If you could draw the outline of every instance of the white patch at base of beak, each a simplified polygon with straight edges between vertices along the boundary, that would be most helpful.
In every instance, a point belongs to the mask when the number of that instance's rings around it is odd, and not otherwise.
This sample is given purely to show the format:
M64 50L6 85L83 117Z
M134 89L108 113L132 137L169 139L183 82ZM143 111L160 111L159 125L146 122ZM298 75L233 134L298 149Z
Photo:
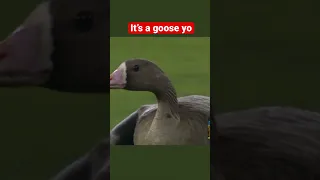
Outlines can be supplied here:
M110 76L110 88L113 89L121 89L125 87L127 82L126 64L124 63L122 63Z
M122 81L125 85L127 82L127 75L126 71L127 71L126 63L123 62L122 65L121 63L118 69L119 70L122 72Z
M26 27L35 25L39 25L41 28L41 44L42 46L40 52L40 57L42 60L44 66L47 66L47 68L51 69L53 68L53 64L51 60L51 56L54 50L53 40L52 33L52 16L50 12L49 1L47 1L38 5L30 14L23 23L22 27Z

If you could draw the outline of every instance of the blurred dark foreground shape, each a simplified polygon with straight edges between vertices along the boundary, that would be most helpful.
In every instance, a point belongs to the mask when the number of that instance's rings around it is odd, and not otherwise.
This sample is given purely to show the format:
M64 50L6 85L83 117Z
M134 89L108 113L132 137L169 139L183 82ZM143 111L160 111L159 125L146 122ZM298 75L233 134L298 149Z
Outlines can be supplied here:
M234 3L231 9L236 15L229 16L228 26L218 26L217 28L231 28L223 33L230 33L216 39L215 43L219 44L217 55L221 63L216 66L217 70L212 72L220 74L212 80L217 84L215 91L217 98L214 102L219 114L215 116L217 125L218 143L211 143L217 147L216 162L212 162L218 172L224 175L226 180L236 180L240 179L253 180L290 180L319 180L320 155L319 114L291 108L287 109L279 107L259 108L241 112L231 112L240 109L246 109L252 107L275 105L292 105L305 109L316 110L319 102L319 86L315 85L319 77L318 64L313 62L319 62L318 44L311 44L319 40L318 36L313 37L309 31L304 37L299 33L306 29L292 28L277 31L273 29L268 29L268 16L264 14L264 18L259 27L256 23L261 21L251 21L255 13L264 13L273 7L267 3L262 6L251 1L252 6L246 6L247 10L255 10L254 6L263 7L265 11L249 13L240 8L244 5ZM108 44L108 10L108 5L103 6L104 0L87 1L63 0L52 0L49 5L45 3L39 6L40 10L35 12L39 14L25 23L25 27L18 29L8 41L17 42L22 38L34 37L30 41L10 46L1 46L1 53L5 52L0 65L0 83L5 86L40 86L70 92L89 92L96 93L107 92L108 61L109 55L106 51ZM68 166L59 173L52 179L59 180L90 180L107 179L109 175L109 136L90 151ZM34 174L40 173L49 168L57 169L66 166L59 163L52 165L56 158L61 160L74 155L73 150L67 150L75 143L83 144L85 137L78 137L85 133L86 137L95 132L101 125L105 131L109 123L97 125L90 131L83 127L83 131L78 131L73 124L82 123L77 119L70 124L68 132L55 139L50 139L50 144L46 138L39 147L43 150L49 150L52 146L53 141L60 141L69 136L75 137L62 147L56 142L54 149L50 153L54 158L47 156L42 156L47 162L37 161L40 166L31 165L30 171ZM115 128L111 133L111 142L118 144L132 144L132 138L135 121L135 112ZM250 32L247 26L238 26L236 30L233 25L238 22L231 18L246 16L247 25L254 22L254 32ZM29 58L23 60L22 56L14 56L16 51L23 50L23 44L33 47L45 47L47 51L20 51ZM99 111L104 113L105 117L92 116L87 118L93 119L98 118L97 123L109 118L107 112ZM90 23L92 14L96 14L99 21L94 24ZM73 119L72 115L59 121L62 125ZM15 63L24 62L18 69L10 63L12 58ZM300 22L308 25L308 21L297 18L294 23ZM290 33L281 33L296 30L294 38L290 39ZM16 160L9 159L8 162L23 162L19 156ZM47 22L47 14L53 18L52 24ZM36 157L31 153L29 162L34 162ZM22 34L31 31L32 36L27 37ZM284 27L282 21L277 22L280 29ZM90 141L103 137L97 134ZM317 33L320 27L315 27L311 29ZM32 139L28 139L28 145L32 144ZM52 29L52 36L46 32ZM8 77L13 78L13 82L8 81ZM39 177L43 179L44 175L33 175ZM44 33L32 33L39 30ZM101 104L105 110L107 104ZM59 157L61 152L66 157ZM23 152L10 157L14 158ZM276 36L269 36L275 32ZM220 114L228 111L232 113ZM46 144L50 148L43 148ZM64 154L65 150L71 154ZM44 116L39 122L43 122ZM36 137L43 135L38 133ZM26 62L30 61L33 66ZM309 15L311 20L313 15ZM71 134L77 132L78 135Z
M76 168L65 177L69 180L73 173L78 175L72 179L97 179L108 176L109 172L108 166L109 148L108 132L109 126L108 101L106 97L108 93L109 39L109 2L104 0L50 0L42 3L35 8L22 23L13 24L6 15L1 21L18 27L0 43L0 87L21 87L12 89L1 88L2 118L2 160L1 167L3 171L0 175L0 179L37 179L41 180L47 179L92 148L93 150L76 163L82 168ZM16 10L17 4L10 8L11 3L3 2L1 6L4 13L6 9L15 10L5 13L14 18L26 12ZM107 143L100 143L93 148L93 144L107 136ZM0 33L8 35L3 24L2 24ZM62 93L47 90L43 88L58 90ZM42 88L23 88L26 86L42 87ZM20 2L19 7L24 5Z
M218 149L212 152L213 156L217 158L215 164L218 168L219 173L223 174L225 180L234 180L240 177L247 180L253 180L257 179L262 180L318 180L320 177L320 114L315 112L294 108L276 107L262 107L257 108L220 114L215 116L217 127L217 138L214 144Z
M319 69L320 65L320 23L315 23L319 18L319 3L308 0L304 1L248 0L241 1L230 0L228 1L213 1L211 12L214 18L211 36L212 58L212 92L213 104L215 108L217 126L219 137L217 146L219 150L220 168L227 180L243 179L276 180L294 179L299 180L319 180L320 154L319 115L311 112L320 112L320 85L319 81L320 73ZM307 112L297 110L282 110L278 107L267 109L259 108L272 106L295 107L311 111ZM256 110L240 112L238 111L253 108L257 108Z

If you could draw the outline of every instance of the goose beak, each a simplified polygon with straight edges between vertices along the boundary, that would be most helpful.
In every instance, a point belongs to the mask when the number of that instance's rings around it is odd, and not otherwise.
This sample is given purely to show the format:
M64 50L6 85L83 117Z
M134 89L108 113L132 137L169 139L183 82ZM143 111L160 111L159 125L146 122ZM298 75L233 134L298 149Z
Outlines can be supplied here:
M4 40L0 42L0 86L40 86L46 83L50 76L52 69L52 63L50 59L51 51L52 47L51 40L50 27L46 28L45 22L50 23L50 21L46 22L49 12L46 2L35 9L22 25L20 26ZM40 16L42 18L39 22L33 19Z
M115 70L110 76L110 89L123 89L126 85L126 78L125 73L121 68L120 70L119 68Z
M20 28L6 39L0 43L0 86L36 86L44 84L48 79L50 75L52 67L50 60L47 61L41 57L41 51L42 49L39 36L36 35L40 32L37 26L36 27Z

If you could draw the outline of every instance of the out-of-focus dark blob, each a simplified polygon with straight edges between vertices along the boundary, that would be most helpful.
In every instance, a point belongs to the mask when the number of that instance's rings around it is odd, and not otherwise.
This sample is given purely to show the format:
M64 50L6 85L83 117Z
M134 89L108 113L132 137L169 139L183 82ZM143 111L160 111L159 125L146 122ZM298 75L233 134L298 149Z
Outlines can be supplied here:
M53 50L51 31L51 16L48 11L48 3L42 3L33 11L19 27L4 40L0 44L0 86L40 86L47 83L53 70L53 64L50 58L50 56Z
M109 1L103 0L51 0L42 3L36 7L19 27L5 39L0 44L0 86L4 87L33 86L44 87L60 91L68 92L95 93L109 93L109 23ZM108 137L96 146L89 152L81 158L65 168L52 179L60 180L87 180L103 178L109 177L109 139Z
M269 180L273 179L288 180L320 180L320 114L295 108L277 107L263 107L258 108L216 115L212 118L211 143L211 157L212 179L225 180L236 180L240 179L253 180ZM110 140L111 144L124 145L133 145L133 134L137 117L137 111L130 115L110 131ZM76 168L76 165L70 165L69 168ZM69 175L76 171L69 170Z
M54 50L52 55L52 59L54 66L54 71L52 72L48 87L62 91L79 92L100 92L104 93L109 92L108 86L109 70L109 22L109 2L105 0L50 0L50 12L52 16L52 30L54 46Z
M0 86L43 86L62 91L77 92L108 92L108 77L109 55L107 47L109 47L108 33L108 2L104 0L53 0L39 5L21 25L0 44ZM213 144L217 147L216 155L219 166L216 170L224 176L225 180L237 180L241 179L252 180L269 180L273 179L284 180L320 180L320 114L293 108L273 107L265 107L217 115L214 119L217 124L218 142ZM132 145L133 133L137 119L135 111L119 124L110 132L110 136L101 142L85 155L64 169L52 179L56 180L92 180L109 179L109 143L126 145Z
M211 157L212 179L225 180L237 180L241 179L252 180L279 180L320 180L320 114L315 112L287 107L263 107L215 115L211 114L212 118L211 143ZM137 117L136 112L134 112L116 126L111 132L110 136L112 144L133 145L132 141L134 128Z
M53 0L40 4L36 8L16 30L0 43L0 86L41 86L61 91L74 92L82 92L105 93L109 92L108 85L109 67L109 45L108 2L104 0L84 0L80 1L76 0Z
M110 159L109 155L110 151L109 152L110 143L109 138L106 138L98 144L90 151L82 157L75 161L71 164L67 166L56 175L51 179L53 180L110 180Z
M210 126L211 130L210 131L210 179L213 180L225 180L220 168L220 162L218 154L219 150L219 146L218 131L217 124L216 122L214 109L212 104L210 101Z
M218 149L217 154L219 162L219 170L224 176L226 180L246 179L247 180L270 180L274 179L278 180L320 180L320 114L295 108L283 107L262 107L253 109L227 113L215 116L218 133Z
M109 1L105 0L51 0L49 3L49 11L52 17L53 52L51 58L53 65L53 70L48 81L44 87L61 91L76 92L105 93L109 93L109 31ZM52 180L108 180L110 176L109 156L110 138L106 137L90 151L70 165L53 176Z

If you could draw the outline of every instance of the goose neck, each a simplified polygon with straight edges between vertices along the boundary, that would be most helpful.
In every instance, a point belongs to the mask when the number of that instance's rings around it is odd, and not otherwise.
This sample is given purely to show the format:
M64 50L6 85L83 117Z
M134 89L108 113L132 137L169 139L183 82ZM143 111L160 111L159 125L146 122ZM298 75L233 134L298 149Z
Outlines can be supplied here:
M156 117L159 119L169 119L173 118L176 119L180 119L178 112L178 102L176 92L172 84L169 81L168 85L165 90L161 91L157 93L156 94L157 99L158 103L158 109L156 113Z

